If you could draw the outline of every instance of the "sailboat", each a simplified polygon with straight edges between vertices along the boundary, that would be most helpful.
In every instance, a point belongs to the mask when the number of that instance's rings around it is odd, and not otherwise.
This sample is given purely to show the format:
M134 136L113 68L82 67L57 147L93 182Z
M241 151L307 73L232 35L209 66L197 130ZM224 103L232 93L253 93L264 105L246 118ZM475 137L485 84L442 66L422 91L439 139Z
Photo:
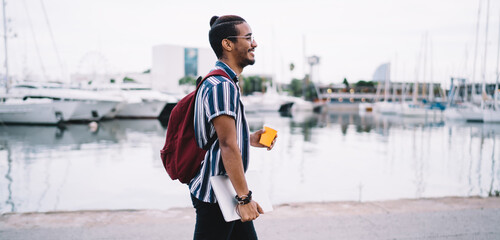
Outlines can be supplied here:
M483 116L483 121L486 122L491 122L500 123L500 107L498 104L498 93L497 92L496 94L495 99L496 99L494 105L490 108L488 109L484 109ZM495 91L498 92L498 83L497 86Z
M432 79L430 79L429 98L425 99L425 95L426 93L425 88L426 86L424 82L423 86L422 93L424 100L419 101L418 97L419 93L419 68L417 65L415 72L415 81L413 85L413 98L412 102L408 103L403 101L400 109L400 113L402 116L411 117L438 118L442 118L445 107L441 104L434 101L434 88L432 83ZM427 77L426 76L426 69L427 65L426 61L429 41L427 33L423 36L423 41L422 43L424 51L423 70L423 78ZM419 54L418 61L420 61L420 56Z
M245 112L277 112L280 110L281 106L287 103L291 103L290 99L286 99L286 97L279 94L275 86L271 86L267 82L267 89L265 93L255 92L246 96L242 96L241 99L245 107Z
M390 103L389 98L390 71L390 63L386 63L379 66L373 75L373 80L384 80L384 99L385 100L374 103L374 107L375 111L380 113L382 114L386 114L390 115L392 114L396 114L397 106L395 102L396 101L391 102ZM379 84L377 88L377 96L378 96L381 90L381 84ZM393 93L394 95L394 91L393 89Z
M496 74L496 79L495 88L493 96L493 101L489 108L485 108L483 114L483 121L486 122L499 122L500 124L500 104L499 83L500 71L499 73L500 55L500 20L499 22L499 33L498 38L497 53Z
M124 100L121 98L80 89L73 89L65 87L61 84L45 84L30 82L25 82L14 85L10 88L10 96L14 96L23 99L52 99L54 103L65 101L74 102L78 103L78 107L67 120L74 121L97 121L103 118L107 114L117 110L117 105L121 103Z
M484 68L483 71L483 82L482 93L483 97L479 97L477 93L475 84L474 80L475 76L477 54L480 18L481 2L479 3L476 28L475 45L472 76L470 100L468 102L466 96L466 102L460 105L447 109L446 117L450 119L461 120L476 122L480 122L484 121L484 115L486 111L482 108L484 105L484 96L486 95L485 88L485 81ZM486 29L485 34L486 34L485 41L487 41L488 26L488 11L487 13ZM485 50L484 61L486 61L486 48L487 44L485 42ZM483 66L485 67L487 63L483 62ZM465 93L467 94L468 90L467 87ZM481 106L477 105L480 101ZM489 7L489 0L488 2L488 9Z
M8 41L6 14L5 8L6 8L5 0L3 0L3 11L4 33L5 61L5 68L6 72L4 78L4 87L0 88L0 123L32 124L58 124L62 122L67 121L77 108L78 103L74 102L56 102L51 99L35 99L21 98L13 96L9 93L9 84L8 50L7 39Z
M470 101L467 101L467 97L466 95L463 100L458 100L459 91L463 85L467 96L467 92L467 86L464 78L455 79L459 81L456 85L454 82L455 78L451 78L451 85L450 89L449 96L448 106L445 111L445 117L450 120L457 121L465 121L478 122L483 121L483 109L479 106Z

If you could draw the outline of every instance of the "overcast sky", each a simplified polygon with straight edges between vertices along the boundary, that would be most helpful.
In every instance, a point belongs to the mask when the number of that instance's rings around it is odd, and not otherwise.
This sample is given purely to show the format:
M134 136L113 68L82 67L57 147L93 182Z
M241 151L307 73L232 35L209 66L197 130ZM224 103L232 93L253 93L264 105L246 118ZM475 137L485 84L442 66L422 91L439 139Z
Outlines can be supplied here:
M412 81L417 77L422 81L433 81L449 84L449 76L472 77L476 25L479 0L347 0L341 1L301 0L276 1L270 0L238 1L179 1L149 0L7 0L7 15L10 20L10 27L17 37L9 39L9 58L10 72L18 76L29 75L33 78L43 78L44 73L51 79L77 72L86 73L93 71L112 73L145 71L151 67L153 45L174 44L183 46L209 48L208 38L209 20L212 15L236 14L244 17L251 26L258 46L256 53L256 64L245 69L244 74L262 73L275 75L279 82L288 82L291 77L302 77L310 68L304 65L304 55L317 55L322 59L314 79L323 83L341 82L345 76L350 82L370 80L377 67L382 63L391 62L392 66L391 78L395 80ZM487 65L486 70L488 81L493 82L496 75L496 61L499 29L500 1L490 0ZM485 44L486 0L482 0L481 17L475 79L481 81ZM294 63L296 67L292 73L289 69L289 63ZM428 37L427 47L423 47L426 32ZM44 5L48 19L44 17ZM2 47L2 63L5 55ZM424 61L427 67L424 74Z

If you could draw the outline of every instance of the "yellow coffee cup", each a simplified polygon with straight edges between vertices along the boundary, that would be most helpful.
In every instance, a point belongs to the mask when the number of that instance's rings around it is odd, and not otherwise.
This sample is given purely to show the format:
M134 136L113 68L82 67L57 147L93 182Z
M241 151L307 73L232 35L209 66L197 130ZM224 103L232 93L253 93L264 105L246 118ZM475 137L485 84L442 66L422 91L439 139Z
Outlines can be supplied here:
M266 127L264 127L265 131L262 135L261 133L261 135L259 143L268 147L270 147L273 141L277 134L277 131L269 127L264 126Z

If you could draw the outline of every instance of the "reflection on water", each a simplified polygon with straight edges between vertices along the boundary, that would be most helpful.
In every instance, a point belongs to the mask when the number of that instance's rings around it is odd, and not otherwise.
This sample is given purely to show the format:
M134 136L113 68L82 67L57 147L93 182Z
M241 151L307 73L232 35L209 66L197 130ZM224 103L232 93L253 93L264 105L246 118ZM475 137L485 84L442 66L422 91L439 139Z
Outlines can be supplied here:
M338 201L342 200L359 201L450 196L485 196L497 194L500 189L499 149L500 125L456 122L445 122L441 119L418 119L351 113L303 114L290 116L247 114L252 132L267 124L278 130L278 141L273 151L252 148L250 168L260 170L274 204L307 201ZM163 146L166 129L156 120L114 120L100 123L99 129L93 133L86 124L67 125L64 129L41 126L0 126L0 212L18 212L105 209L132 209L184 207L191 206L187 187L169 179L159 158L159 149Z
M99 129L93 133L86 124L67 125L64 129L48 126L1 126L0 139L0 205L1 212L51 211L58 210L148 208L146 198L154 195L156 190L164 192L156 195L165 198L170 194L163 189L169 184L164 184L160 187L154 185L166 181L161 163L158 159L158 150L164 142L165 129L155 120L116 120L101 123Z

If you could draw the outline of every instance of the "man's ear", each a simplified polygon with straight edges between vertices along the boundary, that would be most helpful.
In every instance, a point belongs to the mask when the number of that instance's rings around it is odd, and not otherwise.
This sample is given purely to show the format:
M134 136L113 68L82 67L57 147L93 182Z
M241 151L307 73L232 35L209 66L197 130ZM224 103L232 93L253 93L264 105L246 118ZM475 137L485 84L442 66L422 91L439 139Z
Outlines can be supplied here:
M227 51L232 51L233 47L233 42L227 39L223 39L222 42L222 47Z

